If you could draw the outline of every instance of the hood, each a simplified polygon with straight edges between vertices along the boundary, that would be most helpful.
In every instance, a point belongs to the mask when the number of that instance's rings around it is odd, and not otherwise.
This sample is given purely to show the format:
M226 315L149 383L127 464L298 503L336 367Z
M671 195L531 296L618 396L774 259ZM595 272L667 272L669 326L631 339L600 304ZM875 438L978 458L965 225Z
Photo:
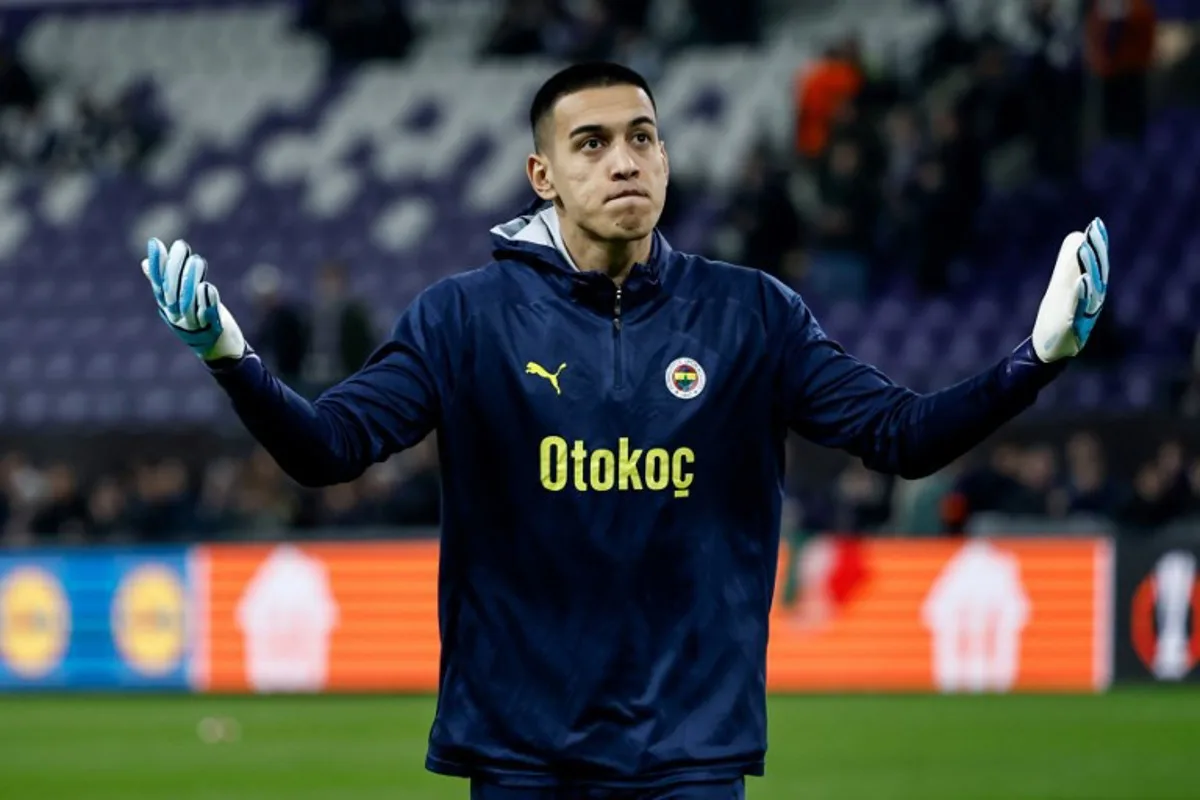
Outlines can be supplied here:
M493 257L497 260L518 260L539 267L549 267L556 271L576 275L583 275L571 259L563 243L558 216L553 206L548 204L543 207L532 207L520 215L491 229L493 245ZM656 229L653 234L651 254L648 264L635 266L634 270L647 272L649 278L656 278L672 248Z

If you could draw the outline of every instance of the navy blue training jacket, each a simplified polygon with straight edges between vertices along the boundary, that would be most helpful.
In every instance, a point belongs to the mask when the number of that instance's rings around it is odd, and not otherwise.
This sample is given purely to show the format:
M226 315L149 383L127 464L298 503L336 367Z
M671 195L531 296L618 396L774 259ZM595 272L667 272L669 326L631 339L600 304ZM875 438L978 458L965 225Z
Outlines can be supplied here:
M343 482L437 430L443 480L443 517L439 590L442 648L439 701L426 759L429 770L516 786L587 785L637 788L761 775L766 751L765 655L778 552L785 435L790 428L815 442L849 451L877 470L913 477L939 470L1031 404L1062 366L1040 364L1027 341L984 373L939 392L921 395L896 385L828 338L797 293L763 273L676 252L656 233L650 262L635 266L620 289L604 274L576 271L554 245L544 219L530 215L493 230L495 262L442 280L419 295L363 369L310 404L277 381L254 355L213 370L247 428L297 482L311 486Z

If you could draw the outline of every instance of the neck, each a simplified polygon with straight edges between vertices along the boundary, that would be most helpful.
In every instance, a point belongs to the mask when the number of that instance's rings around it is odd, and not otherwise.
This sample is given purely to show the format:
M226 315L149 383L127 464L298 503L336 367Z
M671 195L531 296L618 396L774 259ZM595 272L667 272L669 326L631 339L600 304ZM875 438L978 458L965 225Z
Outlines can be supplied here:
M648 261L651 253L652 237L648 235L636 240L600 240L574 225L563 225L561 232L563 244L579 270L603 272L617 282L622 281L634 265Z

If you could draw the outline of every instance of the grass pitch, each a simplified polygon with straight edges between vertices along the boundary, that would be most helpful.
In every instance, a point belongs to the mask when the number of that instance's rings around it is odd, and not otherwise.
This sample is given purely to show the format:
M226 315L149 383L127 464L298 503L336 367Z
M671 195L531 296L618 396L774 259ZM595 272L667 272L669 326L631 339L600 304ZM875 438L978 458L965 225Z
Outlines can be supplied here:
M772 698L768 777L749 782L748 800L896 800L1056 798L1154 800L1200 797L1200 691L1182 689L1124 690L1101 696L805 696ZM79 800L464 800L467 783L425 773L422 764L434 700L427 697L263 697L67 696L0 696L0 799L53 798Z

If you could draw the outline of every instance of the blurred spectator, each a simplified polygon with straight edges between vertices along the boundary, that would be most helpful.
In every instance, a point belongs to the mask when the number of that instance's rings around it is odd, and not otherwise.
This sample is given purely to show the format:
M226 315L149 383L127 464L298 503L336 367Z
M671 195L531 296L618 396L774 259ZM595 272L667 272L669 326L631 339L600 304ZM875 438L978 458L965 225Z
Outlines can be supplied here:
M278 468L269 454L260 447L256 447L243 469L235 486L231 518L241 524L240 535L261 539L276 539L287 535L287 529L298 516L300 499L294 487Z
M15 51L6 43L0 43L0 112L10 109L20 109L29 111L39 106L41 98L41 91L31 75L19 59Z
M1172 439L1161 444L1153 462L1161 478L1163 491L1162 502L1165 506L1167 515L1172 518L1181 516L1189 512L1192 501L1191 487L1186 466L1186 456L1184 446L1180 441Z
M1190 362L1174 391L1173 397L1179 398L1179 410L1182 415L1188 418L1200 417L1200 332L1194 338Z
M1120 516L1120 523L1133 531L1147 532L1168 522L1171 517L1171 503L1168 493L1165 477L1155 463L1149 462L1139 468L1134 477L1132 498L1125 504Z
M107 104L84 92L76 100L72 115L63 127L55 129L53 160L57 168L120 171L139 166L162 139L164 125L157 117L148 93L133 89L121 95L115 102Z
M376 480L367 482L368 497L378 508L381 522L392 525L435 526L440 522L440 477L437 458L436 437L428 436L420 444L403 454L395 463L396 472L389 476L386 467L377 471Z
M193 525L193 499L189 490L188 471L180 459L166 459L156 463L146 462L136 469L134 477L134 495L130 510L130 525L142 541L153 542L168 542L182 540L191 532Z
M318 390L323 390L343 379L361 367L379 343L371 319L370 310L364 301L349 294L348 271L344 263L333 261L322 266L317 277L316 296L311 313L310 342L306 355L306 380Z
M761 145L751 153L744 163L742 175L730 200L729 220L732 230L732 244L729 252L722 254L726 260L763 271L786 282L791 275L798 272L803 259L803 249L807 242L808 231L790 196L787 174L773 167L770 151Z
M61 140L61 133L52 123L44 106L36 105L19 109L0 118L0 137L3 141L4 161L29 171L50 165Z
M86 527L87 507L74 469L68 464L58 462L45 471L46 489L30 518L28 526L31 533L40 540L50 542L62 542L64 538L75 540L81 539Z
M795 124L796 150L805 159L817 159L825 153L836 115L841 106L856 97L864 85L865 79L857 40L847 39L827 50L823 57L797 71L794 88L796 120Z
M317 524L323 526L360 526L372 522L370 510L360 502L360 494L356 484L347 483L321 488L318 493L319 499L317 515Z
M257 325L250 335L255 351L284 382L298 386L302 380L304 363L310 347L310 334L302 313L283 293L281 272L274 265L260 264L251 269L246 277L247 292L255 305L258 316Z
M975 217L984 195L982 153L973 135L962 127L959 116L947 109L937 109L931 115L932 146L920 160L912 183L906 195L912 205L912 225L918 246L917 279L919 287L930 293L944 292L949 286L951 262L968 247Z
M1200 105L1200 48L1197 44L1200 28L1183 23L1165 22L1157 27L1156 67L1162 72L1161 97L1167 104L1180 105Z
M980 44L978 54L972 67L970 84L959 101L957 112L967 138L978 143L986 151L1005 145L1028 130L1025 95L1026 90L1011 67L1012 57L1004 43L996 38L985 38Z
M92 487L87 499L87 534L92 541L110 541L125 540L129 538L128 502L124 488L119 480L113 475L101 477Z
M962 510L953 508L951 496L958 467L953 467L930 476L917 480L897 482L893 495L893 517L887 531L898 535L921 536L932 536L944 533L961 531L964 516Z
M204 539L220 539L229 537L239 531L242 526L235 507L235 500L242 467L233 459L219 458L204 466L197 498L194 526L197 535Z
M1106 136L1115 138L1140 139L1147 120L1147 78L1153 59L1156 25L1156 14L1151 0L1090 0L1085 19L1085 52L1087 62L1092 72L1101 82L1102 106L1102 127Z
M1016 504L1012 500L1022 492L1018 478L1023 465L1023 452L1018 446L1008 443L998 444L987 456L984 463L965 470L959 477L948 501L956 509L949 515L954 524L962 524L972 514L986 512L1014 512Z
M760 40L760 21L762 17L762 0L739 0L735 3L728 0L689 0L688 6L695 26L691 40L700 45L754 44Z
M637 31L645 31L649 20L649 16L654 0L606 0L605 4L610 20L615 27Z
M928 87L936 86L958 69L969 64L974 57L976 50L975 45L964 35L956 13L955 2L937 2L941 12L939 26L936 33L921 54L916 76L917 84Z
M872 185L879 185L887 171L888 147L882 136L882 126L876 116L875 105L861 97L848 100L840 105L834 113L829 138L830 148L840 142L847 141L856 145L861 153L863 174Z
M884 124L886 147L886 167L883 178L882 191L890 212L894 214L901 212L902 195L915 174L920 157L924 147L922 126L916 110L911 105L903 104L892 109L885 115Z
M1027 57L1025 84L1037 87L1037 91L1027 93L1029 123L1035 151L1034 159L1038 172L1052 179L1068 178L1077 168L1081 138L1080 123L1082 107L1081 74L1072 66L1072 58L1077 48L1074 43L1079 34L1057 14L1054 0L1030 0L1026 18L1033 46Z
M819 176L820 205L813 223L815 251L809 269L809 283L818 294L826 296L863 298L868 285L870 259L873 254L874 229L879 195L864 169L862 149L851 139L834 141Z
M46 477L22 453L14 452L8 454L0 463L0 485L5 495L5 516L4 543L9 546L24 546L33 543L29 522L48 489Z
M611 22L606 5L600 0L564 0L565 13L559 15L558 19L550 25L546 41L549 54L567 60L578 61L604 60L611 57L616 43L616 31Z
M958 212L954 205L954 198L948 186L944 162L932 153L926 153L919 160L912 180L903 195L901 226L907 244L912 251L917 285L921 290L931 293L943 292L949 287L948 267L955 250L957 236L951 227Z
M839 532L853 533L874 531L884 527L891 515L891 501L892 479L880 473L869 470L858 460L853 460L841 473L835 483L836 507L836 519L834 529Z
M947 188L959 212L955 223L964 234L969 232L973 224L974 216L985 195L982 144L962 122L962 118L949 109L941 108L934 110L930 117L932 145L948 177ZM961 246L964 239L955 240L956 247Z
M167 127L157 110L152 93L145 86L135 85L110 102L105 102L87 92L80 93L74 100L63 103L41 103L0 114L0 161L27 170L44 170L50 172L74 172L85 170L94 173L114 173L138 167L162 140Z
M515 57L541 54L545 49L544 33L546 24L559 16L558 3L551 0L507 0L497 23L483 49L482 56L511 56Z
M1057 457L1053 448L1044 444L1022 447L1006 443L994 448L985 464L965 472L947 499L944 511L949 529L956 532L961 531L972 515L988 512L1018 516L1060 517L1066 514L1067 497L1059 488Z
M403 59L417 34L405 10L403 0L301 0L299 25L302 29L315 32L328 42L335 63L353 63L381 59Z
M1058 457L1053 447L1046 444L1037 444L1026 450L1016 476L1018 490L1008 499L1005 511L1012 514L1060 517L1066 514L1066 496L1059 490Z
M1109 476L1105 455L1097 438L1089 432L1080 432L1069 438L1066 447L1066 471L1064 485L1066 513L1088 513L1109 516L1118 511L1122 501L1118 488Z

